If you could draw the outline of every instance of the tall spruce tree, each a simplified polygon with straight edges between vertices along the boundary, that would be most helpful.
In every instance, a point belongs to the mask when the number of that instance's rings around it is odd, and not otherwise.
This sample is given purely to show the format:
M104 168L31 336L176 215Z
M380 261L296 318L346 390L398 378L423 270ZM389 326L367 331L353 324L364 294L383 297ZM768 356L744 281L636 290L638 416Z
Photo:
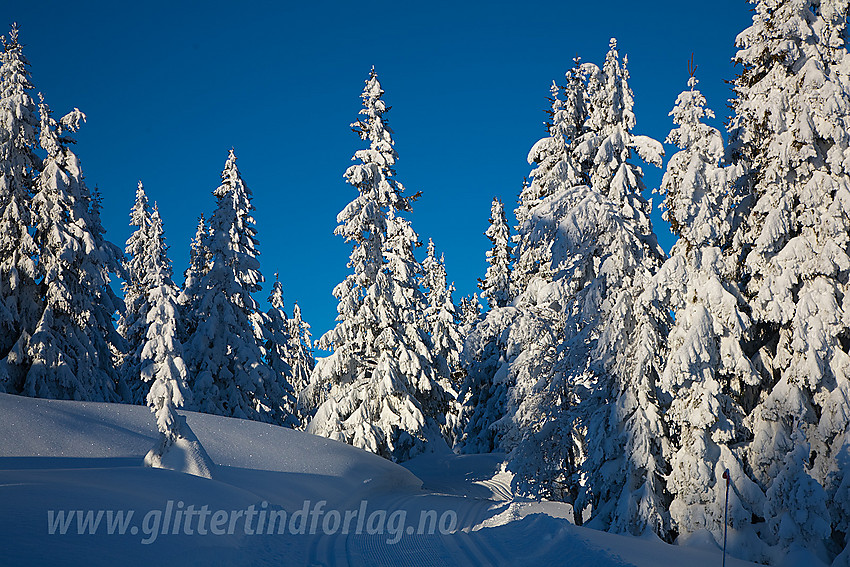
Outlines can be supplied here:
M491 208L491 225L486 234L494 244L488 255L489 268L481 286L492 310L467 334L464 352L467 378L461 392L466 424L460 449L467 452L489 451L514 447L522 436L525 426L514 422L508 405L508 391L514 387L520 373L533 384L552 362L552 350L556 342L557 313L549 309L553 301L550 297L539 302L532 292L551 283L551 246L553 225L541 230L532 211L557 193L585 179L572 152L586 114L583 76L576 58L576 67L567 74L566 101L562 100L558 86L552 85L547 135L533 146L528 155L528 163L532 165L531 180L524 183L515 212L517 219L515 267L509 272L510 249L506 240L508 233L502 204L495 199ZM515 306L507 306L513 297Z
M4 359L17 342L19 346L11 356L12 365L0 364L0 387L12 392L21 392L22 376L15 374L14 369L21 354L20 350L31 334L41 311L35 286L36 272L35 264L36 246L31 237L31 203L34 181L42 165L35 151L38 144L39 119L36 113L36 105L31 95L33 87L30 81L29 65L18 39L18 27L13 24L8 38L2 37L3 51L0 55L0 236L0 334L0 359Z
M583 124L558 152L579 174L566 179L529 211L518 231L518 242L529 241L545 251L546 262L534 269L526 287L518 289L514 304L525 313L511 327L519 342L508 372L513 376L504 419L499 423L502 444L508 452L508 468L515 472L515 491L573 502L577 523L587 511L595 527L638 534L651 530L666 538L669 533L664 485L669 438L662 421L658 395L659 355L670 317L659 305L639 300L664 256L652 231L640 168L632 162L633 152L649 163L660 166L662 149L657 141L631 133L635 123L632 93L628 85L628 73L613 39L603 67L585 64L571 70L567 87L580 90L582 95L567 94L567 100L584 100ZM552 111L557 122L560 103L554 103ZM569 185L571 178L591 185ZM534 147L551 147L550 141Z
M264 361L264 340L263 318L252 294L259 291L263 278L259 270L256 230L252 216L251 193L238 171L234 151L230 150L222 175L222 183L214 192L218 205L210 220L209 235L206 240L212 262L198 284L199 294L196 316L197 326L187 342L186 358L193 378L190 382L194 410L220 415L245 418L281 424L288 418L282 395L277 391L271 371Z
M603 206L592 208L604 215L596 223L607 230L595 236L597 243L586 264L576 272L589 280L576 297L575 304L581 308L581 316L567 323L579 353L584 348L575 341L589 325L593 343L591 372L594 376L582 412L586 458L581 467L587 481L578 501L579 508L592 507L594 524L613 531L637 534L651 531L668 538L667 497L664 487L670 439L663 423L659 398L660 350L670 324L670 314L656 303L639 300L664 257L649 220L650 205L643 196L644 188L641 169L631 161L634 153L649 164L661 167L662 145L651 138L632 134L635 124L634 103L625 59L620 63L616 40L612 40L602 68L588 67L588 120L575 153L589 174L594 199L601 197ZM598 314L587 308L595 303Z
M73 141L68 134L77 130L85 115L76 109L57 122L46 105L41 103L40 145L48 153L38 178L32 207L35 230L34 239L39 251L37 270L40 294L45 304L34 332L16 362L24 378L22 393L29 396L96 401L116 401L129 397L123 382L113 365L112 351L122 351L125 343L115 329L112 316L124 307L109 287L110 274L121 273L121 254L118 248L104 239L100 221L98 197L91 194L85 185L78 157L68 148Z
M311 326L303 319L300 306L294 301L293 308L293 316L289 319L290 329L290 351L293 361L293 385L298 393L303 391L309 381L310 374L315 366L315 359L313 353L312 335L310 330Z
M552 83L547 135L534 145L528 155L528 163L534 167L520 197L517 209L516 262L513 277L515 300L519 313L510 327L505 370L508 380L503 379L510 387L505 400L505 416L497 425L503 447L508 453L508 467L516 473L513 488L519 493L569 502L574 506L576 523L581 523L584 514L576 506L578 469L582 456L580 431L576 423L575 383L587 378L588 351L573 354L568 363L563 358L577 349L565 349L571 337L566 325L568 315L582 309L569 305L583 283L569 269L592 256L588 247L574 249L559 231L572 228L585 229L578 224L586 220L586 202L592 194L586 186L589 176L575 155L578 143L587 130L588 105L587 74L594 66L582 66L577 57L562 91ZM573 342L589 346L593 325L588 325L588 334Z
M460 407L456 400L463 374L460 359L463 343L459 328L459 315L453 301L454 285L448 285L444 257L437 258L434 243L429 239L426 259L422 262L423 272L422 287L426 290L425 327L430 337L431 355L440 385L450 396L449 405L445 417L445 431L450 445L454 445L455 439L461 434Z
M846 545L850 514L844 454L850 451L850 399L847 288L850 271L850 218L847 213L850 196L848 173L850 98L846 87L849 73L846 39L848 1L754 0L753 24L738 36L735 61L742 69L735 81L730 140L732 158L746 169L745 183L750 192L748 214L736 233L734 250L740 260L740 283L751 309L754 326L753 359L761 370L763 394L747 420L755 436L746 454L752 475L767 495L767 524L761 535L769 543L785 549L792 543L805 547L825 561ZM845 549L837 563L850 564L850 550ZM810 496L802 501L796 496L804 492Z
M139 379L148 385L144 400L154 413L160 436L159 444L146 456L146 464L159 467L164 456L177 439L183 435L181 419L176 415L176 409L182 406L188 396L187 371L183 358L183 348L178 338L179 322L178 287L173 283L171 263L167 256L167 250L162 223L157 207L155 206L147 221L144 248L140 250L144 255L146 267L136 272L145 274L140 283L144 291L143 306L139 313L144 319L144 341L139 350Z
M306 431L349 443L396 461L406 460L425 450L428 442L441 440L440 430L450 399L439 383L434 370L429 337L422 328L425 300L417 282L423 270L412 254L418 237L401 213L410 212L413 197L404 196L404 188L395 178L396 153L385 115L389 108L383 99L384 93L373 67L362 94L361 118L351 127L369 147L355 152L357 163L346 169L345 180L359 191L357 197L338 214L335 233L353 245L349 266L354 271L332 291L339 301L336 327L321 337L319 347L333 351L331 355L317 362L306 398L317 410Z
M765 494L749 479L741 453L751 435L743 423L747 409L752 408L753 387L759 383L759 376L744 351L750 339L750 322L742 297L735 283L735 258L727 254L735 213L742 196L734 192L742 169L736 165L723 166L724 146L720 132L703 121L714 117L692 75L671 112L675 126L666 140L681 149L670 158L659 192L665 196L665 216L679 240L647 290L645 298L666 306L675 313L675 322L667 338L660 386L672 401L665 416L674 440L667 486L672 498L670 509L672 528L683 538L701 530L708 530L719 544L724 534L724 472L729 469L732 486L727 522L739 535L750 531L753 514L762 515ZM758 549L750 559L761 559Z
M147 300L148 290L145 286L148 279L148 270L155 266L151 263L160 260L148 256L151 252L151 211L142 182L138 182L135 201L130 214L130 226L137 227L126 242L124 264L126 279L123 285L125 309L118 321L117 330L127 343L127 351L121 359L120 371L130 391L131 397L130 402L138 404L145 403L148 387L140 378L141 351L146 340L147 328Z

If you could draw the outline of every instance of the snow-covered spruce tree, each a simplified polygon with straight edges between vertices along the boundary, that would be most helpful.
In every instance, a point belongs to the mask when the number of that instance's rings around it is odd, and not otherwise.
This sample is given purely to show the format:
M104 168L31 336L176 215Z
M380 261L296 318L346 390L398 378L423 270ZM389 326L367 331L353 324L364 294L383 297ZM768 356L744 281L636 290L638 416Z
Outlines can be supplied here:
M300 428L302 421L302 417L298 411L297 400L298 391L296 391L292 382L294 374L292 364L293 355L290 351L292 340L290 334L292 330L289 320L285 313L282 286L276 273L271 293L268 299L270 307L266 314L265 328L267 336L265 343L266 361L283 396L282 402L286 415L286 420L283 425L293 428Z
M304 403L302 393L307 392L311 374L316 366L316 362L313 353L313 344L311 338L310 326L302 317L300 307L296 301L293 305L293 313L289 321L289 345L290 365L292 372L290 382L297 397L297 411L301 421L299 428L304 430L312 416L310 405Z
M577 146L586 130L588 111L587 72L577 57L572 68L567 72L565 88L552 84L547 135L533 145L526 160L533 168L522 192L515 213L517 218L515 264L512 276L514 304L522 312L512 325L508 344L510 367L506 383L512 387L506 402L506 416L498 425L504 449L510 453L509 465L517 474L514 488L519 492L573 502L576 492L570 485L579 456L575 434L570 433L573 416L567 409L573 407L572 388L555 369L558 345L564 343L565 307L576 290L568 288L555 272L559 259L555 258L558 224L582 193L570 191L575 187L584 187L590 177L575 154Z
M586 74L577 57L573 68L566 75L567 81L562 100L560 89L552 83L547 135L535 143L528 155L528 163L534 167L520 195L517 209L516 262L512 276L517 311L507 334L506 367L495 376L495 384L510 388L504 396L504 417L492 426L499 432L503 449L508 453L508 467L515 473L514 490L523 494L575 503L578 484L577 472L581 457L580 435L575 424L576 399L568 371L556 369L559 348L566 340L564 311L576 289L570 289L556 272L560 259L552 255L557 252L559 224L585 191L588 176L574 155L588 114ZM586 352L582 361L577 356L570 369L580 369L590 359ZM574 521L581 523L582 513L578 509Z
M127 278L123 284L125 310L118 320L117 330L127 343L127 353L121 358L120 371L130 391L131 403L141 404L145 402L149 387L141 380L140 367L140 355L146 339L147 329L147 301L148 289L145 287L149 270L154 269L160 259L149 256L152 250L151 233L151 213L149 203L141 181L138 182L135 201L130 213L130 225L137 228L126 241L124 267Z
M345 171L345 180L358 190L358 196L338 214L335 233L353 245L349 265L353 272L334 288L333 294L339 300L336 326L319 339L319 347L333 352L317 362L305 399L317 410L306 431L349 443L396 461L406 460L425 450L427 443L441 439L440 430L450 399L439 383L433 364L429 337L422 328L425 301L417 281L422 271L412 254L418 237L400 213L410 211L412 198L404 196L404 188L395 178L394 166L397 156L385 115L388 110L377 75L373 68L361 97L363 102L362 118L351 126L369 146L355 153L356 163Z
M546 110L550 120L546 124L548 134L532 146L527 158L528 163L534 167L530 174L531 181L524 184L515 213L517 220L515 240L516 244L512 286L514 298L528 289L533 277L543 282L549 280L551 231L536 232L528 230L526 224L532 220L532 209L563 188L587 184L588 176L574 156L574 151L580 135L584 130L587 117L587 94L580 59L574 58L574 67L566 75L567 82L561 99L561 91L554 82L550 89L551 109Z
M658 394L660 351L671 317L662 307L639 299L664 257L652 230L641 171L631 160L634 151L647 163L661 165L661 143L632 133L635 122L628 74L613 40L603 68L587 63L580 67L587 119L570 145L582 179L590 179L591 185L564 186L530 211L529 220L518 232L548 240L550 276L539 272L514 302L547 323L555 337L529 342L510 370L516 376L508 401L502 441L510 452L508 467L516 473L514 487L518 492L560 498L574 504L577 522L585 512L591 513L592 525L613 531L640 534L650 530L668 538L667 497L663 489L669 439L663 425Z
M741 286L752 311L755 360L761 370L763 394L747 420L754 436L747 455L753 477L767 493L766 513L771 513L762 537L771 544L804 546L825 561L846 545L850 500L837 495L849 470L838 466L847 450L850 385L848 290L850 231L850 97L850 61L846 48L848 1L804 1L754 0L753 24L738 36L735 60L742 70L734 85L733 115L730 125L731 157L747 170L746 181L751 194L749 214L737 232L734 245L741 262ZM795 494L807 490L808 477L820 484L829 497L825 508L813 502L800 510ZM831 524L831 537L824 538L802 528ZM771 489L775 482L797 478L798 486ZM794 516L794 523L774 521L786 513ZM807 475L791 473L803 467ZM801 456L803 443L809 458Z
M485 233L492 243L491 249L487 251L487 261L489 265L483 280L479 280L479 286L482 297L486 298L491 309L507 306L511 302L510 275L511 247L510 242L510 232L505 215L503 204L499 198L494 198L491 207L490 226Z
M399 216L399 212L410 212L412 203L419 193L398 202L406 208L389 205L387 217L387 231L383 255L392 284L387 289L388 309L395 305L397 322L395 332L399 338L404 337L404 343L391 337L386 346L398 348L399 370L408 375L426 418L438 424L440 433L429 434L427 440L452 444L457 432L459 410L456 404L456 392L449 377L441 375L441 365L435 359L441 352L429 332L431 328L427 317L428 301L422 291L422 280L425 276L424 270L413 254L414 247L420 246L419 238L407 218ZM399 185L399 194L403 196L403 187Z
M502 450L493 424L504 417L509 377L507 360L508 333L512 323L519 313L515 308L507 306L510 301L510 267L511 247L503 206L500 200L495 198L491 206L490 226L484 234L491 239L492 247L487 253L488 268L484 279L479 279L479 286L483 290L481 296L488 297L489 311L484 315L477 295L462 300L464 342L460 362L466 374L458 393L458 399L461 404L460 424L463 429L455 439L455 450L464 453L484 453Z
M293 355L294 386L298 393L304 389L309 381L309 377L315 365L315 359L313 353L312 335L310 330L311 326L303 319L300 306L294 301L293 308L293 316L289 319L290 327L290 348Z
M193 334L198 325L199 303L205 291L200 287L204 277L208 272L212 263L212 259L209 247L209 229L202 213L199 218L196 233L190 244L190 251L189 264L184 274L184 282L178 297L181 307L183 324L181 328L181 337L184 343Z
M77 130L85 115L76 109L56 123L47 105L41 104L40 145L48 153L37 181L32 210L35 229L34 239L39 251L37 270L40 294L44 302L43 312L18 362L24 379L22 393L29 396L96 401L117 401L128 396L123 381L113 365L112 350L122 351L125 343L115 329L111 316L124 307L109 287L110 273L121 273L121 251L103 238L98 199L92 196L84 183L78 157L68 148L73 141L67 134Z
M460 334L459 323L460 316L453 301L454 284L448 285L443 255L437 259L433 242L429 239L426 258L422 265L424 270L423 286L426 290L427 307L425 312L427 330L430 335L433 347L432 356L445 385L456 391L461 372L460 358L463 342Z
M470 296L461 297L460 306L461 325L460 328L461 336L465 338L482 318L482 306L478 298L478 294L474 293Z
M459 328L459 315L453 301L454 285L447 285L447 277L443 255L437 259L433 241L429 239L426 259L422 262L423 271L422 286L426 291L425 326L432 345L431 355L440 385L451 397L449 408L445 417L446 429L449 434L449 446L453 445L456 438L461 435L460 407L457 401L457 395L464 374L460 362L460 356L463 346Z
M495 425L505 417L506 402L511 378L509 361L517 355L516 345L518 341L511 334L515 321L522 313L515 307L508 306L492 309L478 319L465 338L461 359L466 375L458 395L462 405L461 422L464 431L456 441L455 450L462 453L485 453L504 450ZM545 337L547 329L539 329ZM509 345L515 348L509 350Z
M680 239L646 291L644 299L666 306L675 313L675 322L667 339L661 385L672 401L665 415L674 443L667 486L672 498L670 509L672 528L682 537L707 529L719 543L723 538L725 485L721 475L728 469L732 475L728 524L739 539L749 530L753 515L762 515L765 494L749 479L740 452L751 435L743 423L746 403L742 404L760 379L744 350L749 339L750 322L735 282L735 258L725 254L729 246L735 209L741 200L735 191L741 168L721 165L725 147L720 132L703 121L714 117L692 75L671 112L675 126L666 140L681 149L670 158L659 192L666 197L664 216ZM750 560L763 559L758 548L752 548ZM740 552L747 546L735 545Z
M595 250L578 265L568 263L586 283L575 297L567 325L572 337L566 343L578 345L566 359L585 348L576 341L591 328L593 382L587 399L581 400L586 457L581 470L587 481L577 507L591 506L593 523L611 531L638 534L651 530L663 538L669 537L668 498L663 487L669 453L669 439L663 423L658 393L662 345L671 323L669 312L660 304L639 299L664 258L651 225L641 169L630 160L634 151L644 162L661 167L662 144L650 138L632 134L635 122L633 94L629 86L625 59L621 66L616 41L612 39L603 68L589 67L587 88L590 113L575 154L589 172L593 199L603 197L605 206L592 205L586 212L569 215L568 228L574 218L584 217L578 227L601 212L595 224L604 231L596 234L587 229L577 248L569 237L562 249L567 253L553 258L575 258L574 252L595 241ZM575 233L577 226L558 233ZM577 278L569 277L571 287Z
M465 432L458 449L465 452L486 452L514 447L523 434L524 425L515 424L506 415L509 389L514 386L518 373L528 377L531 382L551 363L556 334L555 312L548 309L549 302L538 309L536 297L528 297L528 290L549 282L552 230L530 230L533 209L559 191L583 178L572 155L573 144L586 114L583 78L576 59L576 68L567 73L566 102L560 99L560 90L553 84L551 91L551 122L547 123L547 135L534 145L528 155L529 164L534 164L530 182L524 183L515 214L518 220L515 253L517 260L513 272L509 272L510 251L504 211L501 202L494 200L491 210L491 225L486 234L494 244L488 255L489 268L481 286L489 296L490 311L466 336L463 359L467 370L467 378L461 392L464 408ZM520 301L520 307L508 306L513 295ZM505 444L501 439L506 433L509 438Z
M237 167L235 154L231 149L222 174L222 183L214 192L218 204L210 220L208 243L211 265L198 284L201 295L198 301L197 326L186 345L186 358L190 368L190 387L193 397L193 409L202 412L282 424L288 419L283 394L279 389L270 369L265 363L263 317L252 294L259 291L263 278L259 270L256 232L252 215L251 192L243 181Z
M137 233L135 253L145 257L144 266L139 266L135 273L137 277L142 273L138 287L144 291L138 316L142 318L144 335L138 354L138 379L146 384L145 401L154 414L160 435L159 443L145 456L145 465L162 468L163 458L178 438L182 437L181 421L175 410L182 406L188 393L187 372L182 356L182 345L178 339L179 307L177 300L178 289L172 280L171 262L168 258L161 218L155 204L153 212L142 215L142 211L147 208L147 198L140 199L144 194L140 184L134 211L143 216L146 225L143 234ZM133 278L131 257L128 268L128 277Z
M17 26L13 24L8 39L2 37L3 51L0 55L0 236L0 342L0 359L5 358L15 344L19 342L17 351L11 355L11 367L4 362L0 367L0 388L16 393L22 391L21 376L10 372L20 361L20 349L32 332L41 310L35 288L35 264L36 248L29 231L31 224L30 211L34 179L41 167L41 161L34 152L38 142L38 121L35 102L30 94L33 88L29 79L29 64L22 52Z

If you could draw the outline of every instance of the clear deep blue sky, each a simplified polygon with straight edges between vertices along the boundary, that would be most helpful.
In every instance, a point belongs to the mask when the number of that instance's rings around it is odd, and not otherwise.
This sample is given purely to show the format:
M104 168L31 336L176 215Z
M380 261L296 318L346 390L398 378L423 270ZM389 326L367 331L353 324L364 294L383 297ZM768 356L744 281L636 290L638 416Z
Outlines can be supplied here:
M399 154L396 177L412 192L423 192L410 217L423 242L433 238L457 287L455 300L476 290L476 279L484 274L490 199L499 195L512 211L524 177L528 175L527 151L543 134L549 84L561 81L574 55L601 65L611 37L618 37L620 52L628 56L637 117L635 132L664 140L672 125L668 113L687 80L687 61L693 52L701 87L722 128L731 92L725 81L733 78L734 37L751 23L750 5L742 0L717 0L709 7L683 1L540 2L536 1L328 2L138 2L44 0L4 4L2 25L18 21L34 84L59 117L76 105L89 116L76 145L89 186L102 190L107 237L123 248L137 180L143 180L150 199L159 202L178 284L188 259L188 247L201 211L210 215L228 149L234 146L243 177L253 192L262 270L268 282L257 299L264 303L274 272L280 271L288 314L297 299L316 337L332 326L337 303L330 290L346 276L349 246L333 234L336 215L355 195L341 177L360 141L348 128L360 108L359 96L371 65L375 66L392 110L388 115ZM655 228L665 249L673 245L669 230L655 214ZM659 185L662 171L648 166L645 179L650 189Z

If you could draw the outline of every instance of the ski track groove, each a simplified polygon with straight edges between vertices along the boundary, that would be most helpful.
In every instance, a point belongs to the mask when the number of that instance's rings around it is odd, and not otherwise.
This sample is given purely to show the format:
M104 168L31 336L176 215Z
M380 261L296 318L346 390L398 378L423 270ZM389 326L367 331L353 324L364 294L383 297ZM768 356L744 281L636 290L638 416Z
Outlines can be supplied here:
M505 563L499 559L499 555L486 541L481 532L472 532L472 528L487 518L492 505L505 499L510 494L500 482L482 481L493 493L493 497L488 499L431 493L427 491L413 492L399 492L381 497L369 499L368 513L378 510L385 510L388 518L395 510L407 510L405 529L410 526L418 530L420 515L423 510L436 510L439 518L446 510L454 510L458 516L456 530L449 534L409 534L405 531L397 543L391 544L386 542L393 537L388 534L317 534L311 543L308 555L308 565L312 567L346 566L353 567L406 566L413 567L442 564L447 565L461 564L476 567L495 567ZM356 509L364 498L358 497L340 506L339 510Z
M491 491L494 497L493 500L500 501L510 501L513 496L508 487L506 487L504 483L489 479L488 480L476 481L474 483L485 487Z
M351 547L356 549L356 543L361 545L362 552L358 558L362 563L350 563L352 567L356 565L371 566L388 566L401 565L413 567L441 564L447 565L458 564L457 557L450 554L440 534L404 534L397 543L390 545L385 542L390 538L386 534L372 536L366 535L354 536ZM387 511L388 515L397 510L407 510L406 526L418 526L419 512L427 506L419 506L424 497L428 497L429 493L417 492L415 493L398 493L387 499L378 501L378 507ZM352 553L351 560L356 557Z
M442 537L450 542L457 549L466 555L471 560L470 564L479 567L495 567L498 563L483 544L478 536L474 537L470 536L472 528L481 521L481 509L487 507L486 501L476 500L469 502L462 518L458 517L458 524L455 532ZM462 499L466 502L471 499Z

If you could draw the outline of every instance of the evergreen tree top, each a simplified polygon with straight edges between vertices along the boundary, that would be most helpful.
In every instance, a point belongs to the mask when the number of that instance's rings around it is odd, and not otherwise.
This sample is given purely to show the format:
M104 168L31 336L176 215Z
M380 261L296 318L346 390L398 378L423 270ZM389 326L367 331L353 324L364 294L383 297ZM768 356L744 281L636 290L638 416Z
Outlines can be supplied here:
M240 289L239 294L244 296L247 305L253 305L254 301L250 294L260 290L263 280L259 267L255 222L251 214L254 208L251 202L251 192L242 179L237 166L235 152L231 148L221 175L222 184L213 191L217 201L217 206L210 220L207 235L202 241L207 247L210 260L210 271L205 277L214 272L219 273L213 278L221 278L223 271L232 274L233 282L224 285L234 285Z
M704 124L703 119L712 119L716 116L713 111L705 106L706 100L702 93L696 88L698 81L695 76L691 76L688 81L688 90L682 92L678 97L674 107L668 115L672 117L676 126L669 134L664 142L676 145L681 149L689 149L694 150L709 159L718 160L723 157L723 145L721 133L715 128Z
M635 115L633 111L634 101L632 92L628 84L629 74L627 69L628 63L628 56L624 57L621 64L616 38L611 38L609 42L609 49L601 70L593 64L584 64L582 69L590 74L590 83L589 88L592 101L591 112L589 117L591 129L607 134L613 128L618 126L627 131L631 131L636 123Z
M140 179L137 186L135 202L130 214L130 225L144 229L150 222L150 215L148 198L144 190L143 184Z
M490 222L494 224L507 224L502 220L506 218L505 217L504 209L504 205L500 198L496 197L491 201L491 213Z
M735 56L734 62L744 65L739 84L750 86L762 79L770 69L777 65L792 70L801 59L816 57L832 64L838 61L846 44L846 34L848 7L846 0L829 1L807 0L749 0L754 6L753 24L737 36L736 45L739 49Z
M127 257L124 262L127 278L123 285L125 296L125 303L130 312L135 312L138 307L137 303L144 298L145 280L147 268L151 259L150 241L152 237L151 228L151 213L148 199L141 181L139 181L136 192L135 200L130 212L130 226L138 227L129 237L126 242L124 251ZM123 316L118 328L124 335L127 331L124 327L125 322Z
M392 130L383 115L391 109L382 99L384 92L373 67L361 97L364 106L358 113L364 117L351 124L352 129L363 140L369 142L369 148L356 151L353 159L362 162L347 169L345 176L348 182L357 187L380 207L389 207L399 211L410 211L411 203L420 195L404 196L404 186L394 178L395 172L393 168L399 156L393 146Z
M623 203L634 199L641 200L643 187L642 173L639 167L629 162L633 150L645 162L660 167L664 153L662 144L654 139L632 133L635 123L633 94L628 84L627 58L623 57L621 65L616 40L612 39L602 69L591 63L582 64L581 71L587 78L588 117L584 125L584 131L574 152L575 157L581 162L583 170L588 175L592 189L616 203Z
M2 38L3 43L6 53L16 49L20 49L21 45L18 40L19 26L17 22L13 22L10 27L9 37L9 41L6 41L5 37Z
M487 261L489 265L483 280L479 280L479 287L482 291L481 296L487 298L491 308L507 306L511 299L510 289L511 277L510 263L511 255L510 236L502 201L497 197L492 200L491 208L490 225L485 233L492 244L491 249L486 252Z
M236 233L231 233L229 227L235 222L240 233L243 229L249 237L242 239L242 243L252 249L255 244L253 240L255 232L252 225L254 220L249 213L255 209L251 203L252 193L243 180L236 164L237 159L233 149L231 148L221 175L222 183L213 192L218 201L218 205L210 221L208 232L212 237L211 247L222 246L224 241L228 241L227 248L238 244L228 242L232 238L236 238Z
M552 107L546 111L550 119L545 123L548 135L542 138L532 146L527 157L528 164L536 167L530 172L531 182L526 181L520 194L518 206L515 211L519 227L528 219L531 209L547 197L566 187L570 187L588 182L573 154L575 144L583 130L587 114L586 93L580 59L576 58L574 68L566 73L567 85L562 89L553 81L548 99ZM560 99L563 91L564 100Z
M301 340L308 350L312 348L313 345L311 339L310 326L307 322L303 320L300 307L297 302L293 302L292 327L299 330ZM293 341L295 336L293 332Z
M273 309L282 310L284 309L284 305L282 285L279 279L279 272L274 274L275 279L268 301Z
M351 124L353 131L357 133L363 141L370 141L370 149L378 153L370 153L358 158L368 163L373 159L380 157L385 161L376 161L387 167L394 165L397 156L393 148L392 131L383 119L383 114L391 109L382 98L384 93L373 66L361 96L363 107L359 112L360 115L366 117Z
M228 157L221 175L222 180L222 184L216 191L223 192L227 188L229 189L238 187L250 194L250 192L242 180L236 164L237 159L234 148L231 148L228 153Z
M3 46L3 51L0 55L0 132L5 132L0 138L0 170L7 180L5 191L20 198L24 198L36 172L41 169L41 161L34 151L38 143L39 120L36 114L36 105L30 93L34 88L29 79L29 64L22 52L22 47L18 40L18 27L14 23L9 39L0 36L0 42ZM20 210L24 217L26 222L26 211Z
M199 217L195 235L191 242L192 258L193 259L197 256L196 252L199 252L206 247L206 239L209 233L205 216L202 212Z
M439 305L445 304L447 293L447 277L445 266L444 253L438 259L433 241L430 237L428 241L426 258L422 263L423 273L422 287L427 290L427 298L432 309Z
M714 113L706 107L705 97L696 88L698 81L693 75L688 81L688 89L681 93L669 115L673 117L674 126L665 141L678 146L681 150L670 158L658 193L665 196L663 218L670 223L672 231L681 237L691 246L720 246L726 241L731 230L733 210L741 199L734 187L740 174L740 167L733 165L724 167L719 164L725 152L722 136L718 130L704 123L704 119L714 117Z
M153 256L156 260L155 265L157 269L169 282L172 277L172 266L171 261L167 254L168 248L165 239L163 223L158 209L158 205L154 203L150 218L150 225L149 230L150 236L150 240L154 247L155 252Z
M67 133L78 132L81 122L85 122L87 116L76 107L57 122L53 117L51 110L47 104L43 102L43 96L39 94L40 103L39 108L41 118L40 145L47 153L49 158L56 158L67 150L68 145L76 143Z
M209 266L210 255L208 245L208 240L209 234L207 224L203 212L199 217L195 235L190 243L190 251L189 264L184 273L186 284L183 293L189 292L191 294L196 291L192 289L198 282L199 278L205 274Z
M34 88L29 79L29 62L23 53L23 46L19 43L18 36L19 30L16 23L11 26L8 41L5 36L0 36L0 41L3 45L2 64L0 72L0 98L23 93Z

